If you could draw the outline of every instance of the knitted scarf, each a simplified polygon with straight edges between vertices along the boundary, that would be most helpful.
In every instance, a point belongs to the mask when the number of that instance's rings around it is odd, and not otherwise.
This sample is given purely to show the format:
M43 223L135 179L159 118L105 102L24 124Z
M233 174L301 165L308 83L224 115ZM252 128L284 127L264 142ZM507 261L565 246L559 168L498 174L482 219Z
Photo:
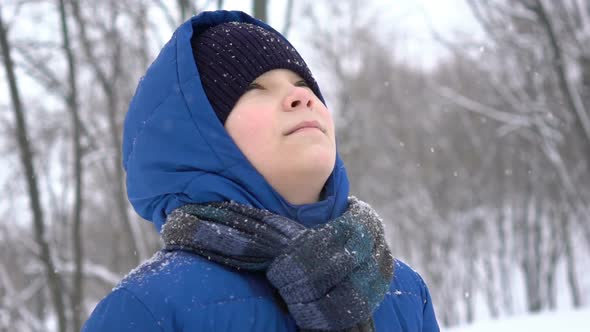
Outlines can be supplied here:
M219 263L243 270L264 272L268 280L277 290L296 323L302 330L347 331L374 331L372 313L383 299L389 287L393 273L393 258L385 241L382 221L371 206L350 196L348 210L339 217L315 228L307 228L298 222L270 212L231 202L186 205L175 210L168 216L162 234L166 249L191 251Z

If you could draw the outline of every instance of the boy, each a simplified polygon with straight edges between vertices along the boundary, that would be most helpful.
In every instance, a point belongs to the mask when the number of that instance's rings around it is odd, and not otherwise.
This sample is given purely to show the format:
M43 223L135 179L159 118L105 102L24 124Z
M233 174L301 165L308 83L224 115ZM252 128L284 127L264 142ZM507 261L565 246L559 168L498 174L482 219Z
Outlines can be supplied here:
M141 80L126 117L123 149L129 200L140 215L153 223L162 234L165 248L132 272L96 307L82 331L294 331L298 330L351 331L439 331L427 288L420 276L406 265L392 258L384 239L381 220L367 204L350 196L345 168L336 151L334 124L317 84L304 61L284 37L267 25L241 12L214 11L201 13L180 26Z

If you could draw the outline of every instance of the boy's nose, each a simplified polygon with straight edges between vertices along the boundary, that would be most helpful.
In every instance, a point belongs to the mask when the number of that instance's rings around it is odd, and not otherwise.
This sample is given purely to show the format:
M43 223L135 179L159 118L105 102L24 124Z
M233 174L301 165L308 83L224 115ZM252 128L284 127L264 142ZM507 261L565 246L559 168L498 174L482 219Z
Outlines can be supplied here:
M309 89L302 87L293 87L289 94L285 98L283 102L284 109L288 111L293 111L299 108L305 108L312 109L314 104L313 93Z

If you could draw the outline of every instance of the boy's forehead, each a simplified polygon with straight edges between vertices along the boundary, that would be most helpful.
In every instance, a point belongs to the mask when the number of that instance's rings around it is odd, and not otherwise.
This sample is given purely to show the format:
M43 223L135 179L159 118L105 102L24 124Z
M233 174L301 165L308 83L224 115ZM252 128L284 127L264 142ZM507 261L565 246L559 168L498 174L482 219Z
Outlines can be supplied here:
M300 75L293 71L288 69L272 69L262 74L255 79L255 81L260 81L273 80L282 78L293 79L303 79Z

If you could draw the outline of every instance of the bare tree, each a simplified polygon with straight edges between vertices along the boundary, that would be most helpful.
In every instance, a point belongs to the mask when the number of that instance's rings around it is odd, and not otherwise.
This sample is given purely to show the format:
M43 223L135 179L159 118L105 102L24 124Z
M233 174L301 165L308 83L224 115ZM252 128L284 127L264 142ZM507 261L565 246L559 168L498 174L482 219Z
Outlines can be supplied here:
M197 13L197 9L194 4L194 2L187 0L177 0L178 5L180 14L180 22L182 22L192 15L196 14Z
M72 234L72 255L74 259L75 272L73 278L73 288L71 293L72 321L73 332L81 330L81 324L82 305L84 297L83 289L83 269L84 249L82 245L82 221L81 217L83 205L82 189L83 187L83 172L82 163L83 153L81 143L81 131L78 96L78 84L76 62L71 45L71 41L66 11L66 5L64 0L59 0L59 6L61 26L63 42L63 48L68 65L68 73L69 91L67 95L67 107L71 116L73 132L72 141L73 149L74 198L73 207Z
M285 22L281 32L287 39L291 28L293 15L293 4L294 4L293 0L288 0L286 8L284 18L285 16Z
M255 17L263 21L267 22L268 20L267 12L268 2L267 0L253 0L253 7L252 11L254 16Z
M110 145L114 152L112 171L114 176L113 187L115 202L117 206L118 218L120 221L125 239L132 252L138 252L138 242L132 228L128 212L126 201L126 192L124 186L124 176L122 167L121 118L122 113L119 107L117 91L115 87L117 76L121 74L121 67L122 67L120 55L120 41L115 31L105 31L110 38L106 39L112 44L112 53L110 73L108 74L94 52L87 31L87 22L83 16L79 4L79 0L72 0L72 10L79 32L79 34L85 55L91 66L97 78L101 88L106 98L106 108L109 127L109 133ZM113 9L112 14L114 17L118 15L117 9ZM113 25L109 29L116 29ZM114 22L113 17L110 22ZM136 264L140 261L136 259Z
M575 260L567 257L572 251L562 251L550 240L541 235L549 229L561 230L564 237L559 239L571 241L568 230L562 229L563 219L552 217L551 209L545 209L547 204L558 206L564 200L572 214L582 213L577 220L586 220L588 192L583 189L586 182L574 169L588 169L589 158L579 158L580 154L587 156L587 139L578 140L585 135L583 127L585 111L576 88L576 82L566 75L566 66L575 65L563 55L564 49L575 49L577 43L567 47L559 46L572 41L568 35L557 37L553 19L549 17L541 2L510 1L511 9L507 10L505 2L469 1L472 10L495 44L487 47L486 61L473 62L475 68L480 68L489 81L493 99L469 98L444 89L441 94L462 108L495 120L500 124L499 132L503 136L513 133L520 137L530 156L528 160L517 160L511 164L518 166L525 162L527 168L551 174L542 178L525 174L520 178L525 180L511 184L525 199L513 200L512 209L519 212L516 217L521 218L523 227L514 228L521 238L524 251L519 251L527 290L529 311L538 311L551 305L550 297L540 297L544 289L551 288L555 266L561 255L566 255L566 261L574 271ZM572 19L573 15L563 13L564 8L574 8L565 2L561 12L557 9L551 14ZM589 241L588 224L577 223ZM572 296L573 305L578 305L579 294L575 290ZM575 272L570 283L570 289L576 289ZM547 188L558 188L557 194L551 195ZM552 259L546 260L547 252ZM577 48L582 53L586 50Z
M564 48L559 41L556 30L551 18L548 14L544 1L540 0L535 0L534 4L530 4L525 1L522 2L525 7L535 13L541 26L543 27L553 54L552 62L559 79L559 87L565 100L570 113L577 119L573 122L586 140L586 151L590 156L590 117L582 102L580 95L568 78L566 73L568 69L568 61L566 58ZM584 9L580 9L583 11L578 14L584 15ZM565 9L562 2L562 10ZM588 12L588 8L586 8L586 13ZM585 23L590 24L590 22Z
M4 67L8 78L9 87L16 124L16 129L17 138L22 165L25 171L36 241L39 248L39 258L43 264L57 318L58 330L65 332L67 328L65 309L62 293L62 281L56 270L52 255L52 251L47 241L45 223L34 166L34 157L28 139L26 120L24 116L24 111L16 79L14 66L11 54L11 49L7 35L7 30L4 24L0 6L0 44L3 56Z

